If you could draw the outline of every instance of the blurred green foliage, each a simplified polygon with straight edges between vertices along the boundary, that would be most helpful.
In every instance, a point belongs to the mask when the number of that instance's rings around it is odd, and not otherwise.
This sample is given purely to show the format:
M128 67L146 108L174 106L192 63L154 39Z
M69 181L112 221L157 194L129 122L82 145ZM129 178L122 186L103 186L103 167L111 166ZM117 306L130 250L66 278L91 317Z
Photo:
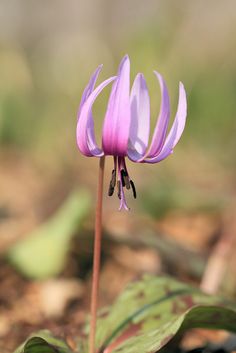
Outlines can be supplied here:
M146 188L145 192L141 193L140 194L142 210L143 210L155 218L161 218L167 214L171 210L180 210L186 213L190 213L196 211L206 213L218 212L222 210L226 205L228 200L218 196L213 197L209 195L206 196L204 192L200 193L199 190L188 187L190 186L184 187L181 185L175 183L171 180L161 181L161 187L153 190L153 188Z
M26 276L32 278L42 279L58 275L63 270L73 235L80 231L81 225L88 213L90 206L90 198L88 193L80 191L81 192L73 192L67 199L57 212L48 220L40 226L25 238L10 248L7 254L9 261L14 265Z

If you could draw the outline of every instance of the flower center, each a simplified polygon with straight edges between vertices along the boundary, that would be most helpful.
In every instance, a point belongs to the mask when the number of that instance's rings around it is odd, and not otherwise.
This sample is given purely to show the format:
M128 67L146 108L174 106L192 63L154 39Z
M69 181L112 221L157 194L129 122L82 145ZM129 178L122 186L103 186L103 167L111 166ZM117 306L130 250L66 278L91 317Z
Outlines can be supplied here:
M134 183L130 178L127 169L124 157L114 157L114 169L112 170L112 174L109 186L108 193L109 196L112 196L115 190L115 187L117 187L117 193L118 197L120 200L120 208L118 209L126 208L124 209L129 210L129 206L128 208L125 197L124 188L128 190L132 189L133 196L136 200L137 195Z

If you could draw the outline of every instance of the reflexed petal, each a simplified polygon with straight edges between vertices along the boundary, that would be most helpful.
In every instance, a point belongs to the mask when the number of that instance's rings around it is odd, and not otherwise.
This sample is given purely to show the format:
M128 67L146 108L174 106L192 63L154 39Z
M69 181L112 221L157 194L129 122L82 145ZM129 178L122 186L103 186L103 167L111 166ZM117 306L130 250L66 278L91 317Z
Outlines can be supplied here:
M101 70L103 65L100 65L95 71L91 77L90 80L83 93L82 96L79 108L78 115L79 116L82 106L88 97L92 92L94 88L99 74Z
M121 62L119 69L117 78L113 86L111 94L109 99L108 106L104 121L102 139L102 143L103 149L105 154L109 155L124 156L127 154L127 150L130 126L130 100L129 96L130 78L130 64L129 57L125 56Z
M163 78L158 72L154 71L155 74L159 82L161 91L161 101L160 112L157 121L150 147L149 148L147 152L140 161L141 161L147 158L151 158L154 157L159 154L164 144L165 139L167 131L170 115L170 103L168 91L167 87Z
M128 156L133 159L137 160L142 157L145 153L148 145L150 126L150 100L146 82L142 74L138 74L135 79L132 87L131 94L130 102L131 110L131 120L129 141L128 152Z
M175 117L174 122L161 151L157 156L149 159L146 159L142 162L151 163L155 163L159 162L164 159L173 152L174 147L175 147L179 140L183 132L185 125L187 113L187 102L186 93L184 87L184 86L180 81L179 88L179 99L177 112Z
M103 152L98 146L95 139L94 128L94 124L92 114L92 106L95 100L102 90L112 81L117 77L112 77L101 83L88 97L86 101L81 106L78 117L77 128L76 135L77 133L77 143L80 150L84 155L89 156L95 156L99 157L103 155Z

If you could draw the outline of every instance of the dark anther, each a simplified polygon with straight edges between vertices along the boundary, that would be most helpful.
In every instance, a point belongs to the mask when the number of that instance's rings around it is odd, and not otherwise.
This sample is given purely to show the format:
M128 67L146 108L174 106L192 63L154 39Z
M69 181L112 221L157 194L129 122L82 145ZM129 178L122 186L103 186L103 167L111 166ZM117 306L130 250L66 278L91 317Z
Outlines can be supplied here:
M110 183L108 191L108 196L112 196L114 192L114 186L113 188L110 181Z
M117 184L118 198L121 199L121 183L118 179Z
M125 185L126 189L130 189L130 182L128 174L126 170L122 169L121 172L122 184L123 188Z
M111 179L108 191L108 196L112 196L114 192L116 184L116 171L114 168L111 175Z
M116 183L116 170L113 170L112 173L111 181L110 182L108 192L108 196L112 196L113 195Z
M111 186L114 188L115 188L116 182L116 172L115 168L112 172L111 182Z
M124 169L122 169L121 172L121 179L122 187L126 186L125 185L124 173L125 173Z
M136 200L137 195L136 191L135 186L132 180L130 180L130 184L132 189L134 199L135 198Z

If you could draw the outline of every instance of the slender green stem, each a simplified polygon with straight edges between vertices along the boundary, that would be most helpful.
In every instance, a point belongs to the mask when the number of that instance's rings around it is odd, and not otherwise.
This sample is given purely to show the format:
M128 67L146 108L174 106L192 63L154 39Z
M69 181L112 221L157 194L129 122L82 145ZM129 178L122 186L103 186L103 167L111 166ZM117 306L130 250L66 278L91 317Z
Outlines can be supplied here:
M105 157L100 157L99 168L98 187L97 196L97 200L95 222L95 235L94 242L93 265L92 287L91 300L91 305L90 309L91 317L90 325L89 346L89 353L95 353L95 345L96 329L97 313L98 301L99 281L100 267L101 249L102 227L102 212L103 190L104 171L105 163Z

